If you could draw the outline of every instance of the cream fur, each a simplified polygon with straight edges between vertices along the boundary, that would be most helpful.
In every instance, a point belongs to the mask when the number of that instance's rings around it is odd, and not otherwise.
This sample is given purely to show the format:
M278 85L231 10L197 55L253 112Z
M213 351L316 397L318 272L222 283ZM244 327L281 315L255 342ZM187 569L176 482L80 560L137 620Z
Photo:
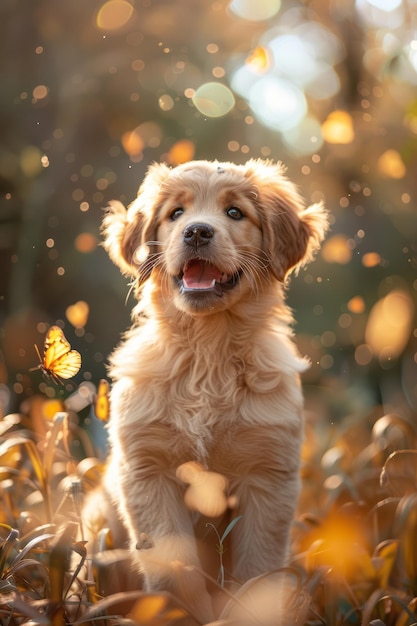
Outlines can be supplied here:
M306 208L294 185L285 177L283 165L253 160L244 165L198 161L171 169L163 165L153 165L128 211L119 203L112 203L104 220L105 246L116 265L135 280L138 302L133 315L134 323L111 358L112 393L109 432L112 451L104 483L128 532L134 560L145 575L147 589L170 589L180 596L202 622L215 618L201 569L195 533L196 517L184 505L185 486L176 476L177 467L192 460L225 477L229 495L236 496L237 506L230 517L243 516L230 535L230 576L242 581L285 565L290 528L299 490L299 456L303 430L303 400L298 376L309 364L297 354L291 339L291 315L284 302L284 283L288 274L313 258L327 229L327 216L321 204ZM180 275L188 259L197 257L211 263L227 276L239 273L237 285L217 293L182 294L174 277ZM209 225L214 235L198 245L185 243L185 230L197 224ZM226 212L232 206L240 209L244 217L235 219ZM151 540L145 549L135 549L145 533Z

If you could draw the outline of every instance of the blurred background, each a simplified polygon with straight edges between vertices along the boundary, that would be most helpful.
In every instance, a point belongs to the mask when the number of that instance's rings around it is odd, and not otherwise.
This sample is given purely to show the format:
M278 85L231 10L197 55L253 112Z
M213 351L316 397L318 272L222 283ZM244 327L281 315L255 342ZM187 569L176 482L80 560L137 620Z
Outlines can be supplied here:
M313 421L332 423L352 415L369 416L394 412L410 419L417 407L417 333L416 328L417 246L417 0L157 0L35 0L1 0L0 55L0 412L14 411L35 394L63 398L87 381L95 385L106 375L106 358L128 325L133 301L128 284L101 249L99 229L103 208L111 198L130 204L150 163L162 160L174 166L191 159L216 159L243 162L252 157L282 160L308 203L324 200L331 214L332 228L316 262L291 279L287 298L295 313L297 342L313 363L304 378L308 409ZM34 342L41 350L46 329L57 322L74 348L80 351L84 360L80 373L62 388L42 379L40 371L28 371L38 363Z

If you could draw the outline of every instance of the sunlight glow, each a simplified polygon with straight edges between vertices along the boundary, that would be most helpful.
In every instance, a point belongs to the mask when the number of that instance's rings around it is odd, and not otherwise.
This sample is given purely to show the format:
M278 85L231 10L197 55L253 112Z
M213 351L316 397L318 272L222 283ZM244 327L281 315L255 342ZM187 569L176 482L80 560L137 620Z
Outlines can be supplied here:
M307 551L306 558L306 565L308 570L329 565L337 572L348 578L353 575L355 571L360 571L368 576L374 576L375 571L370 558L365 548L366 540L361 528L354 520L336 515L331 515L312 535L313 540ZM325 485L331 489L337 489L340 485L341 475L330 476Z
M412 39L408 47L408 57L413 68L417 73L417 39Z
M341 61L345 55L345 50L339 39L327 28L315 21L301 22L290 27L271 28L262 35L258 43L242 65L235 70L231 78L231 85L234 91L247 101L260 122L278 132L285 132L298 126L297 138L287 134L284 139L286 143L295 154L313 154L312 143L316 145L316 150L321 147L323 139L321 129L316 129L316 122L313 115L307 115L308 109L307 96L319 100L332 98L340 89L340 79L333 66ZM291 11L287 11L280 21L284 24ZM303 142L300 136L306 128L308 136Z
M404 12L403 0L356 0L355 2L356 8L363 20L375 27L385 27L391 30L399 27L404 21L406 13Z
M311 80L311 76L315 74L316 70L316 62L314 56L308 46L298 37L292 34L283 34L270 41L269 46L273 55L275 65L279 70L280 74L289 78L298 84L303 85Z
M294 84L290 81L278 78L266 77L257 81L252 87L249 94L249 102L251 107L255 112L260 120L273 129L280 131L288 130L300 123L307 111L307 103L303 92Z

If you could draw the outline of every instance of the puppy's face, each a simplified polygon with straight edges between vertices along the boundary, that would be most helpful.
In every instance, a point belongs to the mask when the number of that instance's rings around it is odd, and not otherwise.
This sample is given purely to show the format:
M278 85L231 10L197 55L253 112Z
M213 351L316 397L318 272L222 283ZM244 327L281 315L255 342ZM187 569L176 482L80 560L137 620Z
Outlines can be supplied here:
M251 290L255 290L268 265L267 257L262 247L262 229L259 215L254 204L255 192L249 182L234 172L231 177L222 168L201 166L197 176L194 167L186 168L170 176L163 185L163 200L158 213L156 235L161 256L161 268L167 276L177 308L188 313L208 313L222 309L229 308Z
M105 243L111 257L125 273L134 274L141 283L149 279L173 300L177 309L191 315L208 314L229 308L248 295L256 297L265 286L276 280L284 281L289 271L309 258L318 246L325 232L327 221L322 205L316 205L306 209L294 186L284 177L282 166L260 161L250 161L244 166L199 161L185 164L171 170L164 165L152 166L139 191L138 198L127 211L118 203L113 203L104 221Z

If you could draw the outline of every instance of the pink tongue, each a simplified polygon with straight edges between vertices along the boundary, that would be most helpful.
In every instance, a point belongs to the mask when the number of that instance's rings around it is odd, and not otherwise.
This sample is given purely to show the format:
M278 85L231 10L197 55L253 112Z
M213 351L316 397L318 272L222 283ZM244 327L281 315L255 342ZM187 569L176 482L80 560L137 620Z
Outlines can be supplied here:
M222 277L222 275L214 265L200 260L192 260L187 266L184 271L183 278L184 287L192 289L208 289L213 287L215 281L220 282Z

